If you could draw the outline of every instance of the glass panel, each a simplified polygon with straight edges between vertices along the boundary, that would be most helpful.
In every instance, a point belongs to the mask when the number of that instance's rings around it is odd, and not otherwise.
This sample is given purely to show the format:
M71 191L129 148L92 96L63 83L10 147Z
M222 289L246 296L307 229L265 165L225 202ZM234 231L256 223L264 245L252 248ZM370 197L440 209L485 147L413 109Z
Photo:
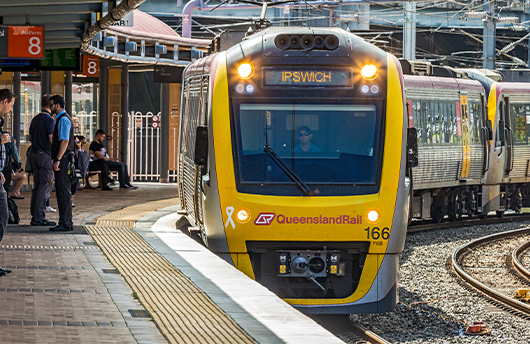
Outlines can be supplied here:
M74 128L74 135L83 135L89 143L94 138L95 132L97 129L98 117L97 100L97 93L93 84L90 83L86 84L77 83L72 85L72 117Z
M514 144L527 144L530 142L528 133L529 127L528 123L530 120L530 110L528 105L522 104L510 104L511 123L514 139Z
M379 116L375 105L289 104L241 104L236 115L236 125L240 139L238 150L240 178L241 182L264 183L294 183L274 160L272 155L264 152L265 146L269 146L281 160L289 168L305 183L328 183L364 184L375 183L379 140L377 138Z
M40 112L41 92L40 82L26 81L21 81L21 98L15 101L19 103L21 111L20 126L20 138L21 142L29 142L28 135L29 137L29 127L32 119Z
M481 128L483 127L482 112L482 104L479 102L470 102L470 115L469 119L470 123L470 128L471 144L482 144Z

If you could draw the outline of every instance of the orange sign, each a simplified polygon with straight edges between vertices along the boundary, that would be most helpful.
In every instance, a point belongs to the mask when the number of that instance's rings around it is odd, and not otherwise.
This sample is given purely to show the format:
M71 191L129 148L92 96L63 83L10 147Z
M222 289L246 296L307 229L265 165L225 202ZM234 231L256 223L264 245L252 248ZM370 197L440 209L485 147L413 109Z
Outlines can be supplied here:
M98 77L99 75L99 57L95 56L85 55L83 57L83 70L82 74L86 76L94 77Z
M8 51L9 57L18 58L33 58L42 59L44 56L44 50L43 46L44 42L44 28L41 26L9 26Z

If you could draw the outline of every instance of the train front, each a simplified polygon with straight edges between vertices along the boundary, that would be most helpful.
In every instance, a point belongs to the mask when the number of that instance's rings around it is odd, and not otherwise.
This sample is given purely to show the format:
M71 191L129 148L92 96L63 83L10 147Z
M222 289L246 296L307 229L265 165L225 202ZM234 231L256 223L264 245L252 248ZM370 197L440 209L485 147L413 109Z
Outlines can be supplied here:
M403 248L408 214L408 184L405 177L405 123L401 72L398 61L392 56L342 29L301 29L266 30L218 55L212 66L211 122L216 176L221 216L216 223L222 223L230 256L235 266L302 311L309 313L345 313L384 312L394 307L398 297L398 257Z

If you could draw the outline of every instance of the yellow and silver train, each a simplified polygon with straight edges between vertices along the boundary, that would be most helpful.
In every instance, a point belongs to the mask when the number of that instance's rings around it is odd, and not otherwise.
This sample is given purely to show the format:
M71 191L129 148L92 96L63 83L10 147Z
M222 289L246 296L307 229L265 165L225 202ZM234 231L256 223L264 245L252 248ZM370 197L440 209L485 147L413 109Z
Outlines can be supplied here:
M312 313L341 313L384 312L394 307L398 299L398 259L404 245L408 217L410 185L406 176L407 123L404 109L403 78L397 59L354 35L341 29L271 28L255 34L225 51L212 54L189 65L184 72L179 149L179 189L182 207L192 231L196 231L211 250L303 312Z

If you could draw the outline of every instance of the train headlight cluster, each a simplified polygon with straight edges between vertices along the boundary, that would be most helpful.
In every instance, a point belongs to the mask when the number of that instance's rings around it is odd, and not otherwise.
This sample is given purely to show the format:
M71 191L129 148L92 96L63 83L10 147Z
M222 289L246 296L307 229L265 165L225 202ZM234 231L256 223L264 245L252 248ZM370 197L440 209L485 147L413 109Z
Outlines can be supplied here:
M253 76L254 70L253 66L249 63L245 62L245 63L240 64L237 69L238 76L243 79L247 79Z
M373 64L367 64L363 66L361 70L361 75L364 79L369 80L373 80L378 74L378 68Z

